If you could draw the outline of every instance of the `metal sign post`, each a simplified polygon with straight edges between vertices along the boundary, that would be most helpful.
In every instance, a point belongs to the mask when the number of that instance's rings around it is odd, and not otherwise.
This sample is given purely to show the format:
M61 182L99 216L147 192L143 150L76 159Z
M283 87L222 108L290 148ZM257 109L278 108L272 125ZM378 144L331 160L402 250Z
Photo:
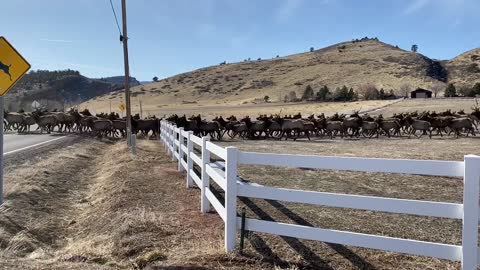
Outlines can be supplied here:
M4 126L4 97L0 95L0 207L3 203L3 152Z
M0 116L0 186L0 205L3 205L3 153L4 113L4 96L24 74L29 70L31 66L4 37L0 37Z

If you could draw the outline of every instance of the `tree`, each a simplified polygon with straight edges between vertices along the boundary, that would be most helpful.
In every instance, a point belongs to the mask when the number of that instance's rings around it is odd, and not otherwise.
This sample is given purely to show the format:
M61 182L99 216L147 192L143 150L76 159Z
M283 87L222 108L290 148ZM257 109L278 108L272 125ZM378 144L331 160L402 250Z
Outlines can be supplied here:
M354 91L353 88L350 88L348 92L347 99L348 100L350 101L355 100L357 99L357 95Z
M313 97L314 96L314 92L311 86L309 85L307 85L302 96L302 100L307 100Z
M335 92L334 93L334 100L337 101L347 101L348 99L348 95L349 91L347 87L345 86L341 87L343 88L336 88Z
M437 81L436 81L432 83L431 88L432 92L434 93L434 97L437 97L437 94L444 88L444 84Z
M360 85L360 87L358 89L358 93L366 100L377 99L379 95L379 92L374 84L368 83L366 84Z
M327 97L330 93L329 89L326 85L321 88L320 89L318 93L317 91L316 97L317 95L317 100L321 100L323 101L327 99Z
M472 88L472 89L475 94L476 95L480 95L480 83L476 83Z
M404 97L407 98L408 98L409 95L411 91L411 85L408 83L402 83L404 84L400 85L400 90Z
M418 51L418 45L414 44L413 46L412 44L411 51L415 53Z
M456 89L453 83L450 83L445 89L445 94L444 92L445 97L454 97L456 94Z
M314 51L314 47L310 47L310 52L313 52Z
M385 99L386 95L384 90L385 89L381 88L378 95L378 98L382 100Z
M284 101L285 103L289 101L289 96L287 95L284 96Z
M269 101L270 97L267 95L264 96L264 100L267 104Z
M158 77L156 76L154 77L153 78L152 80L155 82L158 82Z

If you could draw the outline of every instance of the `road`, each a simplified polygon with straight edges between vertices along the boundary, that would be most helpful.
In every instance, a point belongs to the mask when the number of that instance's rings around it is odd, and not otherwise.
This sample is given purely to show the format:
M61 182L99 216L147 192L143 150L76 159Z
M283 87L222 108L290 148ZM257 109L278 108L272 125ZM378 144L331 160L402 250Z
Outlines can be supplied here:
M4 155L8 155L19 152L43 146L53 142L65 139L65 135L57 134L22 134L11 133L7 134L4 134L4 144L3 148L4 152Z

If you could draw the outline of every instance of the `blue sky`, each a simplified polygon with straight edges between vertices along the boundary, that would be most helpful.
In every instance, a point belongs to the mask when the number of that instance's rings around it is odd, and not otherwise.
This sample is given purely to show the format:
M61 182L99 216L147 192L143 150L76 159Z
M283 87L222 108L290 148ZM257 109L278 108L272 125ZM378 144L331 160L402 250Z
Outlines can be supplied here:
M131 74L141 80L150 80L154 75L161 78L226 61L234 62L249 58L268 58L306 51L311 47L319 48L336 43L366 36L377 37L382 41L408 49L414 44L418 44L420 52L432 58L449 59L463 52L480 46L480 0L166 0L127 0L129 46ZM2 0L0 35L5 36L29 61L34 69L74 69L89 77L103 77L123 74L122 46L118 39L118 32L108 0ZM113 0L118 16L121 16L120 0Z

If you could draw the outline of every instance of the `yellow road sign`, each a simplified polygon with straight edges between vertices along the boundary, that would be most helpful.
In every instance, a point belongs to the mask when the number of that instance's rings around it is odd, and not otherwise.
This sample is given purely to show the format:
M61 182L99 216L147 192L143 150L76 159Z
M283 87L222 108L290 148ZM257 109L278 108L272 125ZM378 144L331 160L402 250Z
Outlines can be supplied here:
M119 107L119 108L122 112L125 111L125 107L126 108L124 104L121 104Z
M4 37L0 37L0 96L2 96L9 91L12 86L30 69L30 65L16 50Z

